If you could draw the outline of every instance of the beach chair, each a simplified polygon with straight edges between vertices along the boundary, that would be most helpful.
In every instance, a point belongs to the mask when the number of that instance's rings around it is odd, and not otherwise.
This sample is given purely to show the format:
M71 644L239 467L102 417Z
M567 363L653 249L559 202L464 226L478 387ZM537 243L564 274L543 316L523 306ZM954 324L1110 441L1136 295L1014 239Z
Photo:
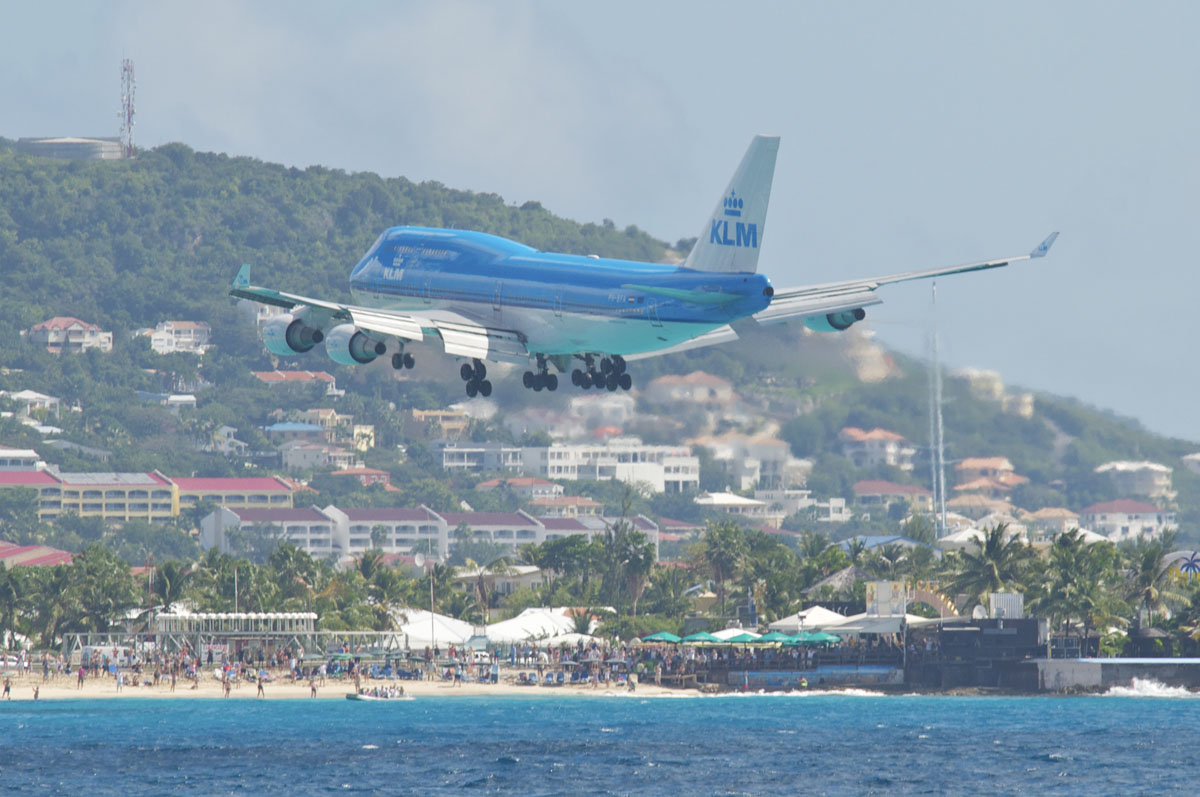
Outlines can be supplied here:
M560 670L556 675L555 684L559 686L564 685L565 681L565 676L564 672Z

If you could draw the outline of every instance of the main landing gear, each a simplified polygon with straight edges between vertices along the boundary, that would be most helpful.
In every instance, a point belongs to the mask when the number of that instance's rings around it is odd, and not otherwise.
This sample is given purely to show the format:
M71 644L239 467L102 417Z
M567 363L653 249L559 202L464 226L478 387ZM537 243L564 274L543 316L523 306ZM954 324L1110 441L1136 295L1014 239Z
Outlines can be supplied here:
M598 370L594 354L588 354L583 357L587 370L574 369L572 373L572 383L584 389L593 387L613 391L619 389L628 391L632 384L632 379L626 370L626 363L620 355L600 358Z
M545 356L538 353L537 358L537 372L526 371L523 376L523 383L526 388L538 392L542 390L555 391L558 386L557 374L549 373Z
M486 379L486 369L482 361L474 359L473 364L465 363L461 366L460 375L466 384L465 389L468 396L474 398L477 394L485 397L490 396L492 391L492 383Z
M391 364L394 370L410 369L414 368L415 362L412 354L406 353L402 350L393 354L391 358Z

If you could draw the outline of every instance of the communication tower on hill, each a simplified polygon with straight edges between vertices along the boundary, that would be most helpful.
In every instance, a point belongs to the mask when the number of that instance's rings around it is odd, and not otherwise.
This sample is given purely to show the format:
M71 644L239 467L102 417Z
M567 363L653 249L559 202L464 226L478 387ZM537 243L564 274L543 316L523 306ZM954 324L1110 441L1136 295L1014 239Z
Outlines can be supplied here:
M945 476L945 447L943 433L942 402L942 379L936 313L936 281L932 285L931 326L929 340L930 349L929 398L930 422L930 455L933 508L936 536L939 538L946 535Z
M134 103L135 85L133 59L124 58L121 63L121 98L122 106L120 114L121 120L120 139L122 158L132 158L134 154L133 133L135 109Z

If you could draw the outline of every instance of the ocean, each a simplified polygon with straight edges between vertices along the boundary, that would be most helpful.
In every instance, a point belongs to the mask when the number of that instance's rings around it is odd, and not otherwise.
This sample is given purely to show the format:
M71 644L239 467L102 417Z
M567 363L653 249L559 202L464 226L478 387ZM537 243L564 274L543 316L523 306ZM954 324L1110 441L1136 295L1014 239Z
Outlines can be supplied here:
M325 700L122 699L12 702L0 705L0 790L25 794L389 793L647 794L910 793L1196 793L1199 784L1200 696L1151 684L1090 697L1003 697L881 696L866 692L698 697L457 697L388 702Z

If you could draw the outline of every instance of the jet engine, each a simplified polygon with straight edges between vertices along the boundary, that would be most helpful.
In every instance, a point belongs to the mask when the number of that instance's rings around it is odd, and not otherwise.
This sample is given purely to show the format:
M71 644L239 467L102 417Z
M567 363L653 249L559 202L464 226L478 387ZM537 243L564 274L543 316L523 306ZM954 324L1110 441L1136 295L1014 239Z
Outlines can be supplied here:
M283 314L270 319L263 324L261 336L266 349L276 355L289 356L307 352L324 339L324 333L318 328L308 326L303 319L292 314Z
M865 312L861 307L856 309L827 314L822 316L814 316L803 318L803 325L815 331L829 332L842 331L848 328L853 324L865 318Z
M386 346L383 342L371 337L353 324L342 324L331 329L325 339L326 351L330 358L338 363L348 365L367 364L386 352Z

